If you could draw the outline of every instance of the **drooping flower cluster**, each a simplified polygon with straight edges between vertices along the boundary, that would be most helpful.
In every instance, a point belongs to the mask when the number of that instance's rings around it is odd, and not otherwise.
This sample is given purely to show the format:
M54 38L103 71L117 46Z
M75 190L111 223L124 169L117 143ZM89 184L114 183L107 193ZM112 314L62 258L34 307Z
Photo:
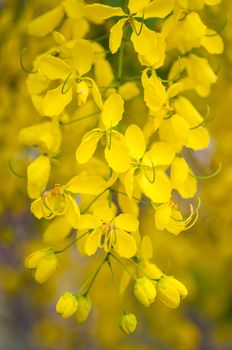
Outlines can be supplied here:
M59 5L32 21L29 27L29 33L42 39L50 34L54 43L35 58L27 80L27 87L34 107L43 120L39 123L22 129L19 136L20 143L26 147L36 147L35 158L27 167L27 192L32 201L30 210L36 218L50 220L44 234L44 241L47 247L35 252L26 259L26 267L33 270L36 281L42 284L55 272L60 254L76 243L80 255L91 256L99 252L103 257L96 271L76 293L64 292L57 304L57 312L66 318L74 314L79 322L85 321L91 309L90 289L103 265L108 264L119 297L123 315L120 321L120 327L126 334L135 331L137 321L134 315L127 312L122 300L122 295L130 281L134 281L134 295L142 305L149 306L157 297L169 307L175 308L187 294L185 286L175 278L166 274L155 264L150 261L153 254L153 232L140 235L140 213L148 210L152 212L156 229L177 235L191 227L198 218L199 201L197 193L197 179L204 177L195 175L191 160L193 151L199 151L208 147L210 140L206 127L207 117L203 117L188 97L187 92L193 90L201 97L207 97L217 77L207 58L209 54L220 54L223 50L223 43L216 31L206 27L197 11L206 6L215 5L221 1L145 0L128 0L122 8L96 3L90 5L80 0L63 0ZM63 172L61 160L66 157L72 157L70 169L66 170L66 184L59 184ZM119 287L112 262L120 264L124 271ZM104 33L88 38L93 24ZM75 229L76 237L72 238Z

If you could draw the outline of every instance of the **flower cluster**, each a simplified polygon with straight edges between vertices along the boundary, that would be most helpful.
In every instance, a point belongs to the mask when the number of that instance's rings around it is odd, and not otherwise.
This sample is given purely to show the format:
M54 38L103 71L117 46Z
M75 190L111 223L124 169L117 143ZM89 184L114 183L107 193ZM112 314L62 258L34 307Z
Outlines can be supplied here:
M208 97L212 85L217 81L217 76L208 60L209 55L223 53L223 43L218 33L204 24L198 12L206 6L216 5L221 1L155 0L128 0L123 7L113 7L108 4L95 3L90 5L80 0L64 0L56 7L36 18L29 24L29 33L44 40L45 36L51 36L48 46L34 58L32 70L28 73L27 86L33 105L43 121L20 130L19 141L23 146L35 149L34 158L27 167L27 193L32 200L31 211L36 218L50 220L42 237L47 247L35 252L26 259L26 267L32 270L37 282L43 283L57 270L59 255L75 244L81 256L103 255L97 269L75 294L69 291L64 293L57 302L56 310L65 319L75 314L77 322L85 322L92 308L89 292L103 265L108 265L116 289L123 315L119 323L121 329L127 334L136 330L136 316L128 312L121 297L132 280L134 295L141 304L147 307L157 298L170 308L175 308L188 293L184 285L174 277L166 274L152 261L154 238L153 231L142 236L140 214L147 210L152 214L156 229L177 235L193 226L197 219L200 202L198 195L198 179L214 176L218 172L204 176L195 174L192 160L195 152L208 148L210 139L206 126L208 115L203 117L188 97L188 93L194 90L200 97ZM119 264L124 271L119 285L113 264ZM91 37L92 25L104 34ZM68 168L63 160L70 157Z

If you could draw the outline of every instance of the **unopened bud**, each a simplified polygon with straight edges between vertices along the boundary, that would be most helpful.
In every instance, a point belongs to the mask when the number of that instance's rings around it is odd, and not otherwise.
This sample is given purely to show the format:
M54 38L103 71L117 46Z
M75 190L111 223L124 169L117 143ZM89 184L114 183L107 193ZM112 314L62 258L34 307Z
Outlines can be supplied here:
M121 317L119 322L119 326L124 333L129 334L134 332L136 328L137 324L137 320L134 314L126 314Z
M156 290L154 285L152 282L152 281L145 277L140 277L142 278L137 279L134 286L134 293L139 302L146 307L149 307L150 305L154 300L156 296Z

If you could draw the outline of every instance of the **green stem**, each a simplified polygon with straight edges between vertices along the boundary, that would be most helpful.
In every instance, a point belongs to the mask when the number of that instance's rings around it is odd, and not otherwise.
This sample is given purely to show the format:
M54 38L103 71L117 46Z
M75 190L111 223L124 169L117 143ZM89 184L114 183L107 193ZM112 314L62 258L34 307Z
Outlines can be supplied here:
M125 44L123 38L121 44L121 45L119 53L118 71L117 77L118 81L121 81L122 77L123 69L123 62L124 50L124 46Z
M133 259L129 259L129 261L135 265L146 277L154 281L159 281L159 279L155 279L150 277L139 265L139 264L136 263Z
M150 207L150 203L148 203L140 199L133 196L132 195L132 199L133 199L137 201L146 205L149 205ZM123 195L128 197L129 196L125 193L117 190L111 189L109 190L115 193Z
M108 190L108 188L103 191L98 195L89 203L85 209L81 211L81 214L84 214L92 205L93 204L97 201L96 200Z
M93 277L90 279L92 279L87 289L87 290L84 295L85 297L88 294L97 276L105 262L108 260L109 254L110 253L108 253L101 262L97 269L94 273ZM82 290L85 287L81 287ZM88 281L84 284L86 285Z
M9 157L8 164L9 168L13 174L19 178L24 179L28 178L27 177L26 175L21 175L16 172L13 167L12 163L12 159L10 158Z
M123 268L130 276L133 280L134 278L134 277L127 267L126 268L125 264L122 263L116 256L111 253L110 254Z
M108 263L112 276L115 286L118 297L120 304L122 310L124 314L127 314L127 312L124 306L121 295L120 293L118 284L113 270L112 267L109 257L108 259Z

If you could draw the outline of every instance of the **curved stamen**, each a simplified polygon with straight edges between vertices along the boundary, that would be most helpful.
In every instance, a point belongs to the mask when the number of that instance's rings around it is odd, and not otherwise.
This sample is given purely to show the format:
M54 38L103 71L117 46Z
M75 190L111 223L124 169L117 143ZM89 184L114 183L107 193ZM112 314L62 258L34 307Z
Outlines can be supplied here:
M38 70L29 70L25 67L23 59L23 57L27 48L25 48L27 47L23 48L20 54L20 65L23 71L28 74L33 74L38 73Z

